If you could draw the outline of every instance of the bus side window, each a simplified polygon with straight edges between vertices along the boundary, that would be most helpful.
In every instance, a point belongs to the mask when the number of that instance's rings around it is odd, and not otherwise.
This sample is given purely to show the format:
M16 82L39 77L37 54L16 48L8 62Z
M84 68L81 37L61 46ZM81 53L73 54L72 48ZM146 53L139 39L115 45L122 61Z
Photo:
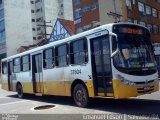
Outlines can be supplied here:
M55 52L56 66L63 67L68 65L68 56L67 58L68 52L68 45L67 44L63 44L63 45L58 46L55 48Z
M7 74L7 62L3 62L2 65L2 74Z
M15 58L13 61L13 72L16 73L20 72L21 71L21 67L20 58Z
M88 62L88 54L87 47L87 43L86 39L82 39L80 40L74 41L70 43L70 63L73 64L78 65L79 64L83 64Z
M49 48L49 49L44 50L43 55L43 68L50 69L48 68L53 68L55 66L54 62L55 64L54 59L54 52L53 48Z
M27 56L23 56L21 60L22 60L22 71L29 71L30 69L30 59L29 55L25 55Z

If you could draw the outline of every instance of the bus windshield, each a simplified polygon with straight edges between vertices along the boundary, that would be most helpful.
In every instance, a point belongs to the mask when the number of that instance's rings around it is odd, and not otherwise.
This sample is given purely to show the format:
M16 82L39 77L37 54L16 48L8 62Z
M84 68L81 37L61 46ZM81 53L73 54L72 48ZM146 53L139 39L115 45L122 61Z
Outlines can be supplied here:
M156 72L156 67L155 60L154 58L152 45L150 41L150 37L149 34L140 34L136 32L136 34L130 32L129 34L127 33L116 34L118 35L118 47L119 51L118 54L113 57L114 66L119 70L123 72L136 75L139 74L143 75L146 74L154 74L152 73Z

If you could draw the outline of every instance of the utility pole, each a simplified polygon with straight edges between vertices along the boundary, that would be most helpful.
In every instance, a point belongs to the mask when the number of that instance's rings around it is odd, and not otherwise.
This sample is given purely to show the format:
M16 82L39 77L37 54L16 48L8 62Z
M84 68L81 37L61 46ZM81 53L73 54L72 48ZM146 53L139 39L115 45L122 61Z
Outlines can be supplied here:
M43 27L44 31L44 34L42 31L41 35L44 36L44 40L47 41L47 35L51 35L52 34L47 34L47 29L48 27L52 28L54 26L48 25L47 24L47 23L51 23L51 20L50 22L46 22L44 19L43 25L38 24L40 25L36 25L39 26Z

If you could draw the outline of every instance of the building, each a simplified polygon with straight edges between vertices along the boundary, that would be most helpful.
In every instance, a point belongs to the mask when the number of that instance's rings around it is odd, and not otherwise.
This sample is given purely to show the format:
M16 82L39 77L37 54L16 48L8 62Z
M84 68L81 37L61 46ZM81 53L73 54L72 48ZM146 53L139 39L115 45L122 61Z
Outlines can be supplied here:
M116 15L118 16L117 18L121 16L122 12L121 8L121 4L120 0L72 0L73 4L74 18L75 28L77 33L93 28L98 26L101 25L113 22L115 22L115 16L112 15ZM116 21L118 22L121 19L117 19Z
M2 0L0 0L0 59L4 58L5 56L6 58L6 51L5 40L6 38L5 33L5 29L4 16L4 9L3 5L4 5Z
M63 18L69 20L73 20L73 11L71 6L73 1L69 0L17 0L19 1L11 0L0 0L0 22L2 27L0 27L0 54L1 58L2 58L16 54L20 51L24 51L24 48L30 49L35 47L39 45L42 45L41 42L48 39L49 38L52 31L52 28L57 18ZM64 13L64 11L68 11L67 10L69 11ZM20 49L23 48L23 50Z
M123 15L123 21L129 21L134 23L143 25L147 27L149 29L152 34L151 38L153 43L159 43L160 41L160 0L122 0L122 2L126 1L126 7L123 7L122 11ZM122 5L124 6L124 4Z
M160 42L160 12L160 0L101 0L24 0L17 0L19 1L11 0L0 0L1 6L0 10L4 10L4 14L0 15L2 19L0 19L2 22L4 19L5 27L0 33L3 34L3 40L0 39L0 53L3 56L9 56L17 53L20 46L30 46L34 46L39 45L40 42L49 39L52 33L54 25L56 22L57 18L69 20L74 22L73 24L75 29L75 33L79 33L98 26L109 23L114 22L132 22L138 24L144 25L144 26L148 27L152 34L152 42L156 43ZM3 5L4 2L4 7Z
M64 39L71 36L75 34L74 22L69 20L63 19L59 19L58 17L57 21L56 21L54 26L50 37L49 42L51 42L59 40Z
M159 43L160 41L160 0L73 0L73 6L74 16L75 28L77 33L90 29L99 25L101 25L113 22L130 22L143 25L147 27L148 27L152 34L151 38L153 43Z

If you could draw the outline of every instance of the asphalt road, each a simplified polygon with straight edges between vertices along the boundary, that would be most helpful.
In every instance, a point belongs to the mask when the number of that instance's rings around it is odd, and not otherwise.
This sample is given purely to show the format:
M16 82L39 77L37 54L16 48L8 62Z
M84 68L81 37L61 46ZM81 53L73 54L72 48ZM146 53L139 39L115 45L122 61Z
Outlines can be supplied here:
M61 97L45 96L39 97L32 95L27 95L25 99L21 99L17 98L16 93L12 92L8 92L3 90L0 87L0 120L6 120L5 118L9 117L10 119L19 120L50 120L50 118L57 120L62 120L60 119L69 120L90 119L101 119L113 119L120 119L122 115L123 119L143 119L143 117L150 119L153 118L158 119L158 114L160 118L160 91L155 93L141 96L136 98L132 98L123 100L105 99L92 99L88 108L82 108L76 107L73 101L70 97ZM42 106L44 105L54 105L54 107L49 109L36 110L33 108L37 107ZM100 116L95 116L98 114Z

